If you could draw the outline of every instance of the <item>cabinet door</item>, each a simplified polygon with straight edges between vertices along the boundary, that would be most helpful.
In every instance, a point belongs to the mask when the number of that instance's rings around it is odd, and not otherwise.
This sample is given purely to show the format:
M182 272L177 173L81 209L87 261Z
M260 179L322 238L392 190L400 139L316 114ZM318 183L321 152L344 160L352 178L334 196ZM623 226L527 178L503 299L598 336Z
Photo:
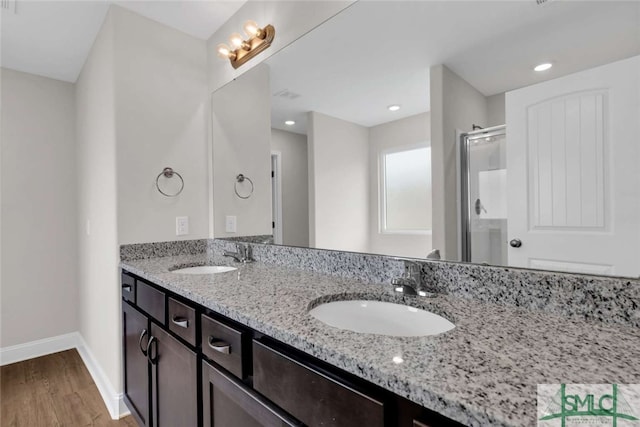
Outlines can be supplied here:
M149 366L146 354L146 346L149 338L148 323L148 318L124 301L122 304L123 318L124 379L124 386L125 400L132 413L141 425L146 426L150 425L149 414Z
M396 425L399 427L464 427L464 426L441 415L422 407L419 405L402 398L398 398L398 416Z
M354 389L329 377L324 374L301 363L273 348L254 340L253 345L253 386L255 390L310 427L350 427L354 426L383 427L385 418L384 402Z
M202 366L203 394L203 427L282 427L297 426L301 424L295 420L252 390L251 390L235 377L225 371L203 362Z
M151 328L152 342L149 351L149 358L152 364L152 400L154 411L154 418L153 423L154 427L197 427L198 421L197 388L198 390L197 355L166 332L153 323Z

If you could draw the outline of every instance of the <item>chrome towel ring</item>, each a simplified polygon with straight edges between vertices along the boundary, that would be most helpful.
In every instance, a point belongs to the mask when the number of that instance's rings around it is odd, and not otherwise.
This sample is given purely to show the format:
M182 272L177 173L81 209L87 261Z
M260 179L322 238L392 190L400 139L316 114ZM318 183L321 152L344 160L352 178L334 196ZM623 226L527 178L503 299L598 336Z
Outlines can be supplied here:
M234 184L234 191L237 196L242 199L246 199L250 198L253 193L254 189L254 185L251 179L248 177L242 174L238 174L236 177L236 181ZM245 180L249 182L251 187L248 195L244 196L239 193L238 190L238 183L243 183Z
M184 181L182 177L179 173L174 171L171 167L165 167L161 173L157 176L156 181L156 187L159 192L163 195L167 197L175 197L179 195L183 191L184 187ZM172 194L167 193L163 191L160 187L159 180L161 176L163 176L168 179L172 178L175 174L180 180L181 184L180 189L176 193Z

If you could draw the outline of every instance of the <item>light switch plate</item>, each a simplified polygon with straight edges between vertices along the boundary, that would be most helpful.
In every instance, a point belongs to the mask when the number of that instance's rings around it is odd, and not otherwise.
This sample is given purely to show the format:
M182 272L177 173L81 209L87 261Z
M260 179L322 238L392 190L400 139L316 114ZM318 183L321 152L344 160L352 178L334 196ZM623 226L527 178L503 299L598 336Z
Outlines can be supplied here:
M176 235L180 236L181 235L185 235L189 234L189 218L186 216L182 216L180 217L176 217Z
M225 221L225 231L229 233L235 233L237 230L237 217L235 216L226 216Z

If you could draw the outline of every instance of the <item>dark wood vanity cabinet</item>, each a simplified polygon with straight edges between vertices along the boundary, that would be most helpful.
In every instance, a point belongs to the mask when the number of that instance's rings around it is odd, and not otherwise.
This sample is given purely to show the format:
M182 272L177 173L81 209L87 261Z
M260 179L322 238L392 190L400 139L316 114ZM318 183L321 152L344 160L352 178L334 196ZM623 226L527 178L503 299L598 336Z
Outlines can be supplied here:
M192 351L155 324L151 324L151 331L152 342L149 351L149 358L151 365L151 372L153 420L153 427L198 426L198 362L196 353Z
M150 426L149 408L150 400L149 365L146 350L149 337L149 319L124 300L122 306L124 365L124 399L132 414L142 426Z
M248 331L231 326L203 314L201 318L202 330L202 337L201 339L203 356L214 362L242 380L246 378L250 369L249 365L250 357L250 339Z
M124 380L124 400L139 424L146 427L195 427L199 426L198 393L198 357L196 352L168 333L165 328L166 294L148 284L138 280L131 286L135 293L133 297L124 285L129 286L133 278L123 273L123 299L122 303ZM193 334L195 338L195 319L193 325ZM182 320L176 313L176 319ZM132 301L138 303L133 306Z
M285 354L258 341L253 341L254 389L303 422L310 427L348 427L359 425L370 427L385 427L385 406L383 400L374 398L371 394L356 390L300 362Z
M287 427L293 426L326 427L447 427L460 425L365 381L261 334L131 274L122 272L122 304L125 402L140 425L146 427Z
M271 403L228 372L204 361L202 361L202 377L203 427L288 427L299 426L302 424Z

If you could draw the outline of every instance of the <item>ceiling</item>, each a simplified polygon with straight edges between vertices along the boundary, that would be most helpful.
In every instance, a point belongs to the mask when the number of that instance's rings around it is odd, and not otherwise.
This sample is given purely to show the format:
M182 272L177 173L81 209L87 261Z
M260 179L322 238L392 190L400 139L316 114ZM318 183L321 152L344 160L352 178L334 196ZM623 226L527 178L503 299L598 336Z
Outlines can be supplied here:
M3 9L1 20L1 51L0 66L70 82L76 81L107 13L109 6L113 3L133 11L141 15L201 39L206 40L243 5L246 1L113 1L105 0L47 1L15 0L15 13Z
M631 56L640 54L640 2L596 1L549 1L542 7L531 1L360 1L266 61L271 66L272 100L272 127L302 133L306 132L306 111L316 111L369 127L430 110L429 99L429 67L443 63L486 96L496 94ZM540 74L531 70L536 64L549 61L554 64L552 69ZM401 104L400 111L391 112L386 108L392 104ZM296 125L290 127L283 124L285 120L296 120ZM284 92L300 95L294 99L280 95Z

